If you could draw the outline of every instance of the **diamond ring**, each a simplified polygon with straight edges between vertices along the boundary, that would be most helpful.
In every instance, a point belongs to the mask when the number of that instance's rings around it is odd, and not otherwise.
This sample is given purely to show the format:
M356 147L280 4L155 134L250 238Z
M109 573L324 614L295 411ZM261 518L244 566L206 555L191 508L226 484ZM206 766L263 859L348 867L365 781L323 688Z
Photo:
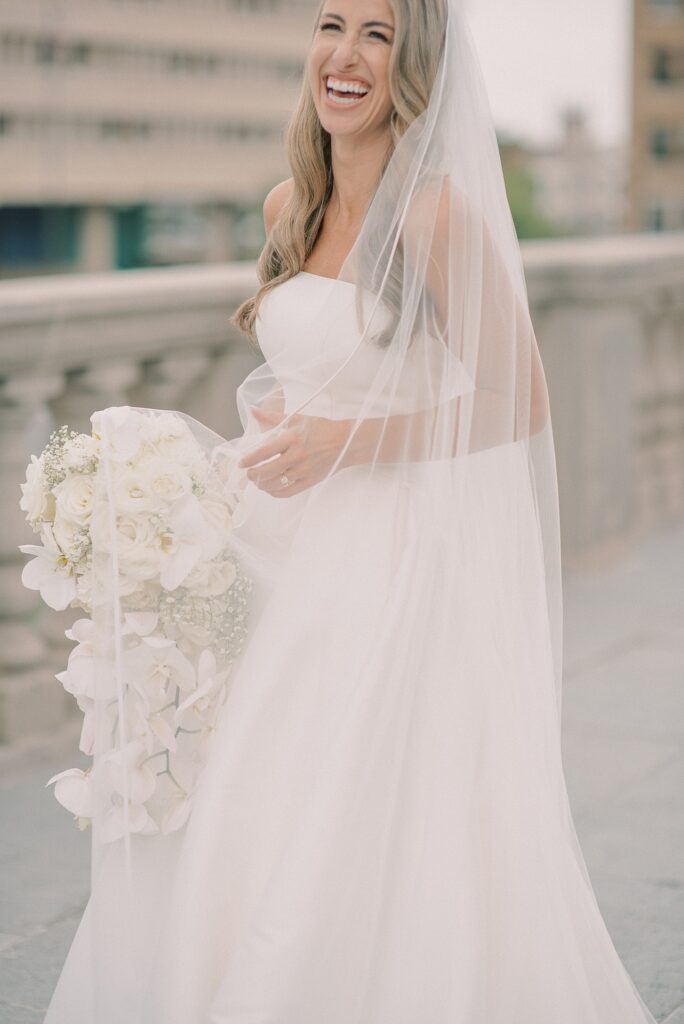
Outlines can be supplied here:
M287 486L290 482L288 477L286 477L288 476L284 474L279 477L280 482L283 486Z

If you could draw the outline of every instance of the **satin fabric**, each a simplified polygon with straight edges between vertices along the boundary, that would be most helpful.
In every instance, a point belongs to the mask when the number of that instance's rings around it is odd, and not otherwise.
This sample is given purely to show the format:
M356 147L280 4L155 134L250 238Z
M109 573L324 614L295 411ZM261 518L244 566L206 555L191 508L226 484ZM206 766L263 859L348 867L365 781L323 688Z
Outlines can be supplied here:
M243 542L254 551L268 544L281 511L290 533L268 558L279 570L257 586L250 639L236 666L187 829L171 837L133 837L133 890L126 889L122 845L109 846L47 1015L48 1024L296 1024L652 1024L653 1020L620 962L598 908L575 833L562 769L557 701L549 682L553 668L543 564L525 442L487 449L463 459L415 467L414 485L403 469L356 466L341 470L318 492L289 506L252 486ZM279 286L265 301L259 337L266 356L296 362L306 323L307 295L317 302L326 282L308 273ZM445 484L456 498L448 508L431 502L430 476Z

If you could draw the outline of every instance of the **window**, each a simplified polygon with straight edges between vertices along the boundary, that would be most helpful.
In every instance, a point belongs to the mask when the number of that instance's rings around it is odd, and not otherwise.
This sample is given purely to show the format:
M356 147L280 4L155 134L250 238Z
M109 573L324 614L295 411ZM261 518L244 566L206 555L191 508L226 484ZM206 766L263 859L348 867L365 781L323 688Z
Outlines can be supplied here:
M654 158L659 159L663 159L668 157L670 153L669 140L667 129L657 128L652 131L651 136L651 153Z
M665 224L664 212L662 206L655 205L650 207L647 213L647 229L652 231L659 232L664 230Z
M684 49L667 49L660 47L653 51L651 63L651 79L660 84L667 85L679 83L684 83Z
M0 267L49 269L74 264L76 257L80 209L69 206L7 206L0 208Z
M677 13L684 13L684 0L651 0L651 5L666 12Z

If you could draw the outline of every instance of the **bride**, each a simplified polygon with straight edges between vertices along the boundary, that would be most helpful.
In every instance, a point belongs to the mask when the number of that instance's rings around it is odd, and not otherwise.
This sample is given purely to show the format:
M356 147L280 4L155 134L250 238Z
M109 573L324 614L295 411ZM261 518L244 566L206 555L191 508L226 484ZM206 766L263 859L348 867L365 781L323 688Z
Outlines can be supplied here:
M121 844L110 844L94 873L91 896L48 1010L46 1024L571 1024L652 1024L652 1018L622 966L599 911L574 830L562 768L560 741L561 605L557 486L548 400L486 97L457 0L326 0L316 15L301 96L287 135L292 177L272 190L263 208L269 237L258 264L260 288L234 315L266 359L237 389L244 435L227 443L192 425L207 446L228 457L240 488L232 542L255 586L249 638L233 669L230 690L211 738L187 826L171 835L129 836L128 865Z

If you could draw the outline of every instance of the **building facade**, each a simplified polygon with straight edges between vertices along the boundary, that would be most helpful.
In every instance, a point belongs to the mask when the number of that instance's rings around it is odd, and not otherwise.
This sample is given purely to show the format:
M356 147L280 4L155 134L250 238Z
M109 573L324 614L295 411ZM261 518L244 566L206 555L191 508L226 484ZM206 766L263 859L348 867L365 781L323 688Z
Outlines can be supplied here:
M250 256L260 244L260 218L244 211L256 210L268 188L288 175L282 133L297 97L315 5L312 0L2 0L0 16L0 275L7 277L38 273L137 267Z
M634 230L684 230L684 0L633 0L634 35L633 58L631 180L630 188L630 227Z
M628 153L626 144L603 145L592 132L585 112L579 108L569 108L562 112L558 137L545 145L530 145L519 140L499 139L499 145L513 218L520 238L535 238L559 235L565 236L609 235L624 232L626 219L628 184Z
M553 145L538 149L530 155L530 171L534 180L536 205L541 215L563 235L589 235L612 234L624 228L626 209L627 183L627 155L623 144L603 145L593 136L584 110L572 108L563 112L560 139Z

